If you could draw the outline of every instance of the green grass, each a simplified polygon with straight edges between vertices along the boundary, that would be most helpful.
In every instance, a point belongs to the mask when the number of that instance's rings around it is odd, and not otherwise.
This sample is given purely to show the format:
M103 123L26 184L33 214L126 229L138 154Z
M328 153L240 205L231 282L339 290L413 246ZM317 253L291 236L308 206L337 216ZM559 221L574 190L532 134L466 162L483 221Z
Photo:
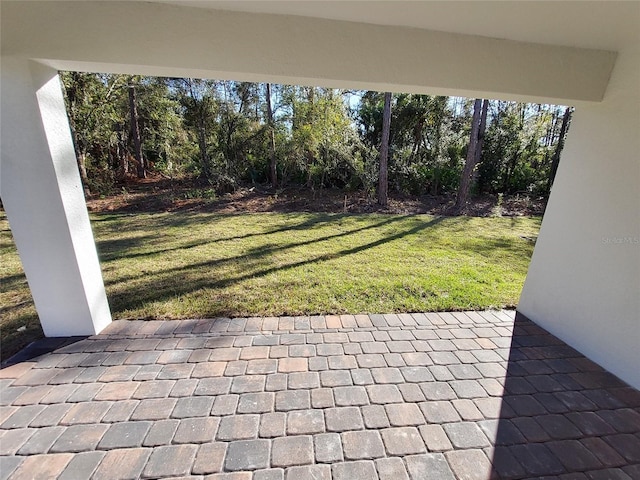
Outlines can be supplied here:
M260 316L460 310L510 307L517 304L534 244L523 237L537 237L540 218L501 218L435 217L424 215L352 215L305 213L285 214L244 214L240 215L164 213L128 215L101 214L91 216L109 300L114 318L191 318L222 316ZM0 309L3 347L18 337L33 336L38 329L37 317L5 217L0 218ZM15 332L20 326L27 326L26 332Z

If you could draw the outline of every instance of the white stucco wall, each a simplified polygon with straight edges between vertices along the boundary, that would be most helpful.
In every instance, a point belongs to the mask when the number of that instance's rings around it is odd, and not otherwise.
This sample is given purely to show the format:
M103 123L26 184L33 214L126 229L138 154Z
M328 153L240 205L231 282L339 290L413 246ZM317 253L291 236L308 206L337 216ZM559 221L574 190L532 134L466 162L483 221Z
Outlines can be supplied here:
M640 389L640 46L620 52L606 95L602 103L577 105L568 138L518 307L520 312L635 387Z

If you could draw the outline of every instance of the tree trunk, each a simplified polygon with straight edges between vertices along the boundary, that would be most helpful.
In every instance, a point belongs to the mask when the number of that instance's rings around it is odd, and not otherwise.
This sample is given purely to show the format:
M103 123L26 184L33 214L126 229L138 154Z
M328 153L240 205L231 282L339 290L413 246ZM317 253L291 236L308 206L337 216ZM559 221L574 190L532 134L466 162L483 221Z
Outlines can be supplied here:
M431 191L431 195L435 196L439 194L440 182L440 167L436 165L434 172L434 176L430 191Z
M77 160L81 179L85 196L89 196L91 194L88 182L88 177L86 169L86 157L83 152L77 151Z
M478 144L478 135L479 131L482 106L482 99L476 99L474 103L474 109L469 144L466 157L465 165L460 179L460 183L454 208L454 213L461 213L465 206L468 198L471 183L471 179L476 163L476 152Z
M270 178L273 189L277 188L277 165L275 139L275 128L272 108L271 99L271 87L270 83L266 83L266 97L267 117L270 140Z
M124 136L125 125L124 123L120 126L119 124L116 128L117 139L116 150L116 154L118 159L117 178L119 182L124 182L128 173L129 168L126 148L126 144Z
M557 171L559 165L560 157L564 144L566 135L570 121L571 115L571 107L567 107L564 114L563 118L559 137L554 154L552 158L552 162L550 174L548 182L548 189L550 190L554 182Z
M131 133L134 145L134 154L137 164L137 174L138 178L146 178L146 169L144 164L144 160L142 152L141 141L139 129L135 87L132 83L129 86L129 101L131 124Z
M481 115L478 133L478 142L476 147L475 156L475 161L474 170L472 176L472 181L470 187L476 183L478 175L478 170L477 166L481 163L482 150L483 146L486 128L486 122L489 104L489 100L484 98L482 105Z
M79 140L77 135L75 126L73 121L70 121L71 127L70 129L72 136L77 162L85 197L90 195L89 182L86 167L86 154L84 150L80 147Z
M390 134L391 112L391 98L392 94L390 92L386 92L384 96L383 124L382 127L382 137L380 151L379 179L378 194L378 203L382 206L386 206L388 202L388 159Z
M480 163L483 144L485 135L486 127L486 122L489 104L489 100L484 98L482 105L481 115L478 133L478 141L475 154L475 159L476 165Z
M518 151L516 150L513 154L510 161L506 164L506 172L503 183L503 192L508 193L512 193L509 189L509 185L516 168L518 160Z
M545 147L549 147L552 145L555 134L557 118L557 112L555 108L551 114L551 125L547 128L547 132L545 136Z
M210 179L211 174L210 161L207 150L206 137L206 131L203 117L203 112L200 112L198 120L198 143L200 152L201 160L201 177L206 179Z
M70 88L63 90L67 97L69 114L68 113L71 133L79 171L85 195L86 196L90 195L90 191L88 182L88 178L86 168L86 151L81 147L79 137L77 133L77 128L75 114L79 86L82 78L78 72L72 72L71 77L72 80Z

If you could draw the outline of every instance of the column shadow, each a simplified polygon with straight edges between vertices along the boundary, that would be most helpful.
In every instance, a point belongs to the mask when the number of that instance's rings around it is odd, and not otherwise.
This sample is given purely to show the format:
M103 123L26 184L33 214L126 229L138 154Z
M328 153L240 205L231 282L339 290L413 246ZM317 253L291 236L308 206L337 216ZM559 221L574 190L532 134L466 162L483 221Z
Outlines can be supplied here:
M607 479L640 479L640 393L519 313L515 319L500 411L493 430L492 478L506 479L543 478Z

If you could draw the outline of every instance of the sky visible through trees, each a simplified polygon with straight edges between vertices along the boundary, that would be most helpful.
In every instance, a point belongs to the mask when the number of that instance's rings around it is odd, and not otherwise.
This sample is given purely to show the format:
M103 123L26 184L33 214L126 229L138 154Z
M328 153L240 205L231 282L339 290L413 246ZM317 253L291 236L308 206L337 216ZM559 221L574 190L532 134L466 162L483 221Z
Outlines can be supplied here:
M373 198L381 192L380 152L383 136L384 93L247 82L62 72L62 79L80 172L87 194L105 194L114 191L128 179L155 176L194 180L220 194L251 184L283 188L293 186L314 189L333 188L364 192ZM473 115L478 99L395 93L391 94L391 113L386 177L389 195L424 195L461 194L461 180L467 164L469 194L520 194L541 197L548 196L570 120L570 107L491 100L483 103L484 113ZM473 121L484 116L487 120L474 126Z

